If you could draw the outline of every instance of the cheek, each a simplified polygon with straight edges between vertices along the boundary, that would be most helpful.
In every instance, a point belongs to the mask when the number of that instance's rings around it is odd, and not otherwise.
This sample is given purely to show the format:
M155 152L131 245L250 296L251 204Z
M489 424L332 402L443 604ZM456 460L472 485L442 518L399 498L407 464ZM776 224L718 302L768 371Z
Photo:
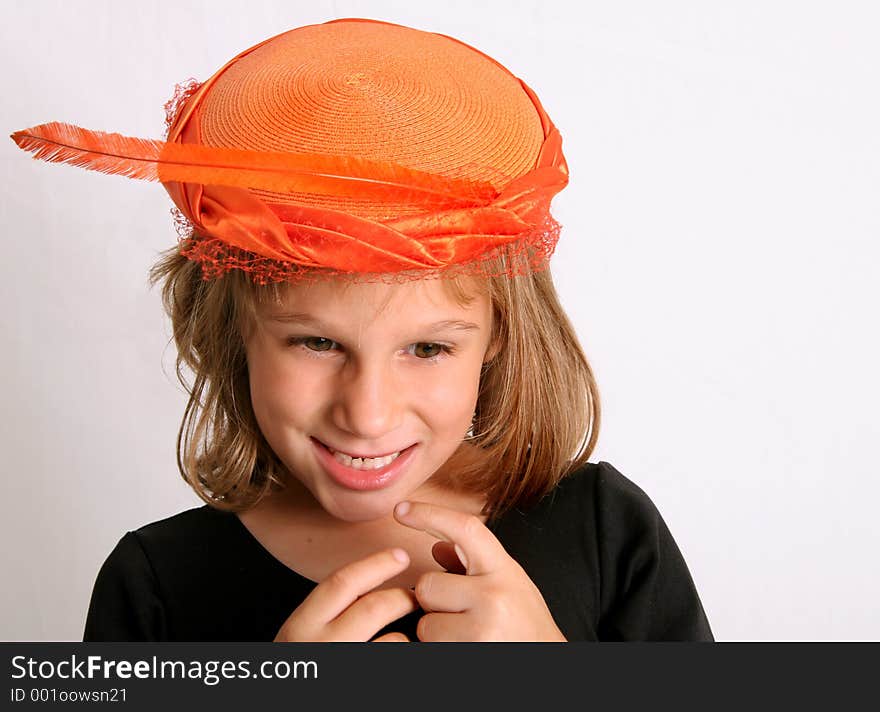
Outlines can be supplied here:
M253 409L259 425L265 434L268 430L292 419L296 420L298 416L311 400L301 377L295 378L290 368L286 368L282 360L271 355L255 354L250 356L248 363L251 400Z
M418 396L413 402L413 409L422 413L425 418L458 431L463 424L467 428L471 421L479 389L479 369L475 370L464 365L453 373L447 373L442 377L432 381L426 378L413 387ZM420 387L422 392L417 391Z
M467 379L460 378L438 381L431 390L430 400L438 406L451 413L456 413L468 408L475 398L478 384Z

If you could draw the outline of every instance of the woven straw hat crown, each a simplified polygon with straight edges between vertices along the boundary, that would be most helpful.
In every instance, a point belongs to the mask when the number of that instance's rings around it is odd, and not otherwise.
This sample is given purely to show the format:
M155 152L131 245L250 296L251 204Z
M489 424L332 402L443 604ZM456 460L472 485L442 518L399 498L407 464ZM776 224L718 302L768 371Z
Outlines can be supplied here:
M199 105L197 117L201 142L207 145L287 152L326 153L385 161L436 174L502 185L534 168L544 137L540 116L518 80L494 60L452 38L395 25L363 21L343 21L303 27L282 34L251 49L218 73ZM420 210L416 205L379 205L368 199L255 191L273 203L299 202L342 210L366 217L382 219Z

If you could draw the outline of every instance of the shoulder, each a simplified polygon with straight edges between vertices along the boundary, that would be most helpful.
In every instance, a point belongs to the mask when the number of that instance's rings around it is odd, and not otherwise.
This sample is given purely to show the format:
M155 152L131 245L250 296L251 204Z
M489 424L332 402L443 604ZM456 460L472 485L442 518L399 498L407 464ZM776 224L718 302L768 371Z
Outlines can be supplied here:
M212 579L223 574L230 551L233 555L244 546L233 514L204 505L149 523L128 531L120 538L103 563L98 576L98 585L103 588L123 589L161 591L163 597L168 598L187 581Z
M551 492L529 510L516 509L502 517L495 529L502 543L536 583L568 640L712 640L712 633L688 569L678 547L656 506L644 490L606 461L585 464L564 477Z
M554 509L556 516L563 516L567 512L573 517L577 511L577 521L588 528L600 550L605 556L632 550L643 543L657 542L670 536L665 521L652 499L643 489L608 462L602 461L598 463L589 463L563 479L556 488Z
M597 463L587 463L568 474L541 500L529 507L510 510L489 526L500 537L520 549L527 549L527 543L541 541L548 547L576 548L593 559L598 555L598 548L623 545L622 538L650 535L650 530L657 527L660 515L650 497L637 485L608 462L601 461Z
M598 567L616 565L611 562L658 545L671 538L664 520L651 498L643 489L607 461L585 464L564 477L551 492L532 508L526 511L517 511L508 520L508 526L522 536L529 535L552 543L558 547L579 551Z
M652 539L649 534L656 510L646 493L609 463L603 461L582 465L568 474L542 500L527 508L517 508L506 513L493 526L493 531L507 551L523 568L538 587L568 640L593 640L599 637L599 621L603 605L608 599L607 584L614 573L627 566L633 551L640 550L640 541Z
M204 505L158 520L128 531L120 538L102 565L100 577L105 580L151 580L156 587L175 587L179 581L191 579L195 576L216 577L228 569L230 559L239 559L243 551L247 553L247 540L240 535L243 528L238 523L234 514Z
M210 535L225 524L224 520L233 515L215 509L206 504L141 526L128 533L145 545L150 546L161 546L171 544L178 544L182 541L197 539L202 539Z
M118 541L100 568L93 587L84 633L84 640L115 640L119 641L168 640L174 626L179 626L181 617L186 620L192 618L195 609L188 603L194 599L193 587L205 590L204 584L212 584L211 590L220 590L217 585L218 573L224 571L218 561L225 539L223 527L234 533L232 515L211 508L205 505L142 526L126 532Z
M204 549L206 541L217 536L219 526L223 526L222 512L216 511L205 505L142 526L136 529L127 531L118 541L102 566L102 573L105 577L116 576L131 576L134 572L154 577L157 563L171 558L175 559L186 558L186 551L194 547Z
M127 533L126 537L135 540L158 575L163 579L172 581L184 574L189 576L199 572L203 575L214 575L227 568L229 561L237 558L242 552L247 550L247 540L241 535L243 530L234 513L218 510L206 504L144 525Z
M623 518L633 523L638 520L651 520L659 516L656 506L643 489L608 462L601 461L597 463L587 463L563 478L541 504L556 511L587 510L600 522L607 519L609 514L614 514L616 519Z

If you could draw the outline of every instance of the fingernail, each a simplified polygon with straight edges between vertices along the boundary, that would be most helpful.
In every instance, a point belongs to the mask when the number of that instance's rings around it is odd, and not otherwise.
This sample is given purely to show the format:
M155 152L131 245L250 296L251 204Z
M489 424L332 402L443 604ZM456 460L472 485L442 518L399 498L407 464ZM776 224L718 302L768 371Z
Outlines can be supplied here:
M459 545L455 543L454 548L456 553L458 557L467 572L468 567L468 563L463 551Z
M392 555L401 563L408 563L408 554L403 549L399 548L394 548L392 551Z
M405 501L398 503L395 509L397 515L402 517L406 515L410 510L411 505L409 501Z

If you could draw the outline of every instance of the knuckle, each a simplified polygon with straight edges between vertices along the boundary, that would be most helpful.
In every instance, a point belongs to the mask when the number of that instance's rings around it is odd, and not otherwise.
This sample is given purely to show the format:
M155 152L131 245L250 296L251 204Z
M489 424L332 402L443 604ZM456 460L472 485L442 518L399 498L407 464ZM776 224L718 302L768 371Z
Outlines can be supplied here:
M494 621L503 621L510 615L511 611L506 597L503 591L494 588L487 591L484 607L485 613Z
M334 589L348 590L354 587L354 577L351 572L351 571L346 568L340 568L329 575L325 582L329 588Z
M472 514L467 514L462 525L462 530L465 537L472 539L477 536L480 531L484 526L480 519L476 516Z
M358 606L366 617L371 618L377 618L383 615L388 610L387 597L380 595L377 593L365 596L359 599Z

